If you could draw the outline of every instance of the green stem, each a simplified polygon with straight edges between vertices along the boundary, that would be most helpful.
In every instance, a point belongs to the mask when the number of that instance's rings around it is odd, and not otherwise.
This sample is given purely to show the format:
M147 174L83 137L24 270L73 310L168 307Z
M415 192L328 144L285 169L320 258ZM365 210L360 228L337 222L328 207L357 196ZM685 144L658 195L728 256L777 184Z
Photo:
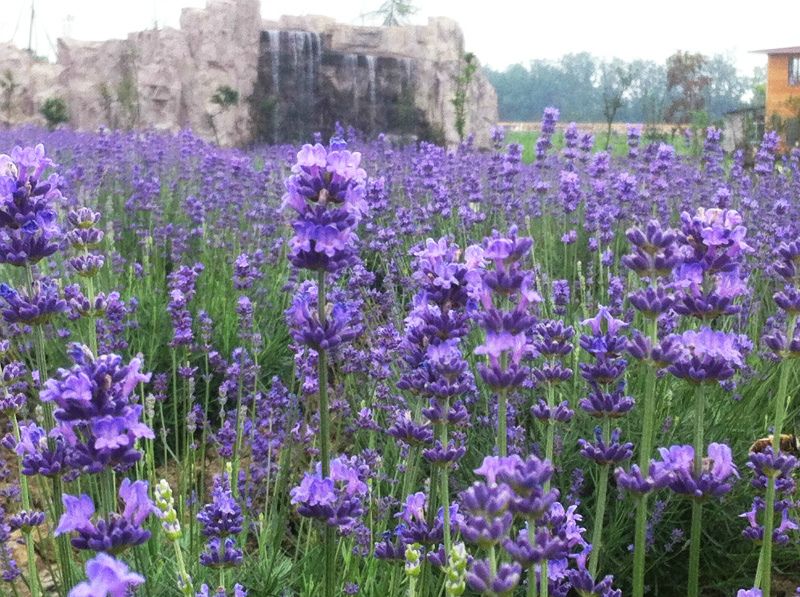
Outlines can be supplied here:
M57 539L58 557L61 574L62 593L66 593L67 589L75 584L72 572L71 549L66 535L60 535ZM46 352L43 325L37 323L33 328L35 362L39 375L39 389L43 386L48 377L47 370ZM63 513L61 477L55 476L52 480L52 519L57 522ZM48 434L48 445L51 450L55 450L55 440L49 434L55 426L55 420L53 414L53 406L51 402L40 403L44 414L45 427ZM29 294L34 297L34 276L32 268L29 264L26 268L26 276Z
M87 297L90 307L90 319L89 323L90 327L89 334L89 344L93 354L97 356L98 349L96 327L96 319L97 315L94 310L95 296L94 284L92 277L88 277L86 281L87 283ZM88 249L84 249L85 254L89 255Z
M647 506L648 494L644 493L639 496L636 503L635 533L634 542L633 593L633 597L643 597L644 593L644 574L645 566L647 518L648 510Z
M657 376L657 366L650 360L645 380L645 391L643 409L643 423L639 459L639 467L642 475L646 475L649 468L649 464L652 452L655 418L655 399ZM646 533L648 514L648 494L643 494L637 499L634 542L633 591L633 597L644 597L644 579L646 548ZM657 318L651 318L648 337L652 347L657 343Z
M641 443L639 457L639 466L643 475L647 471L652 453L652 448L654 436L655 412L655 399L657 374L657 366L650 360L645 381L645 398L643 408L643 423ZM649 336L648 337L652 347L657 343L657 318L652 318L650 322Z
M242 409L243 389L243 375L240 373L238 380L238 384L236 412L236 427L237 431L235 441L232 468L232 477L231 482L234 496L238 498L239 492L239 473L242 444L243 442L244 420Z
M699 597L699 572L702 523L702 502L696 498L692 504L692 514L690 538L689 573L689 581L687 591L688 597ZM694 464L694 476L698 479L702 471L704 447L704 416L705 398L703 385L698 384L695 390Z
M774 509L776 493L776 474L770 474L768 481L765 503L764 532L759 567L757 571L755 586L759 587L764 595L770 595L774 520ZM785 413L791 364L791 360L785 354L780 367L780 373L778 389L775 399L775 409L772 442L772 451L775 456L779 455L781 447L780 441ZM797 322L797 314L791 314L788 321L786 338L790 339L794 337L794 333Z
M330 477L330 420L329 415L327 357L325 349L318 349L318 370L320 429L320 453L322 478ZM335 593L336 578L335 565L335 532L332 527L326 526L324 536L325 567L324 582L324 597L333 597ZM325 326L326 316L326 281L325 272L321 271L318 275L318 317L321 325Z
M416 588L417 581L417 577L411 576L409 579L409 583L407 589L407 593L408 597L415 597L417 593Z
M772 542L774 526L774 505L776 493L776 481L775 476L769 475L767 489L765 498L764 531L763 539L756 579L755 586L760 587L763 595L770 595L771 586L772 550Z
M172 361L172 391L173 413L173 420L175 443L175 455L179 461L181 454L180 447L180 429L178 421L179 417L178 413L179 409L179 398L177 388L177 353L175 348L171 349ZM182 477L180 474L180 467L178 467L179 484L181 488L180 493L183 495Z
M589 567L589 571L594 578L597 572L602 544L602 533L607 499L607 495L609 468L609 464L605 464L600 467L599 474L599 483L597 492L595 514L592 537L592 549L590 554ZM603 434L604 442L608 443L610 440L610 420L606 417L603 421Z
M538 588L536 574L536 566L534 562L527 570L527 580L526 597L537 597L538 593ZM531 533L535 527L536 519L532 517L527 519L527 527Z
M40 591L36 562L36 558L32 533L32 529L28 528L24 532L27 551L29 583L32 597L39 597ZM22 468L20 464L19 478L22 504L23 509L27 512L31 511L29 487L27 477L22 472ZM12 410L11 415L15 440L18 444L20 440L19 424L16 416L16 412Z
M440 498L443 511L445 556L445 561L448 563L451 551L451 538L450 529L451 525L450 514L449 485L449 463L444 463L440 470ZM445 415L445 421L441 424L440 435L440 442L445 449L448 442L448 426L446 417L449 410L449 399L445 397L443 406Z
M200 503L204 503L205 494L206 450L206 446L208 423L204 419L203 428L201 432L200 455L199 459L200 465L200 481L198 491L199 498ZM209 360L207 351L204 357L204 367L205 377L204 375L205 388L203 408L203 412L206 416L209 411L211 380L209 373Z
M498 394L498 414L497 437L498 454L503 457L507 456L507 389L501 389Z
M116 511L117 500L117 496L113 473L109 468L100 474L101 482L101 501L106 515Z
M553 421L548 419L546 426L546 435L545 458L548 461L553 465L554 439L554 433L555 429ZM548 383L546 395L548 409L552 411L555 399L555 389L553 383ZM551 485L551 480L549 479L545 482L544 489L545 493L549 492Z
M178 540L173 541L179 578L183 585L178 587L184 595L193 595L194 591L191 578L188 573L184 561L181 547Z
M540 591L541 597L548 597L549 593L549 582L548 565L548 561L544 560L541 564Z

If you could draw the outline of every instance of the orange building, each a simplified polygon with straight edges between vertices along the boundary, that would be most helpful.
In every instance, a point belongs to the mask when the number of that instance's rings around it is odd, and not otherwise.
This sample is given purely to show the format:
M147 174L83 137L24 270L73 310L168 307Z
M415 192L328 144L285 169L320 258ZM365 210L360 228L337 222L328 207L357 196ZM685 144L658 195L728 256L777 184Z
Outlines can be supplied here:
M766 124L768 128L785 128L787 121L800 120L800 46L763 50L757 51L768 55L766 95ZM794 136L786 129L787 136ZM792 143L795 139L787 139Z

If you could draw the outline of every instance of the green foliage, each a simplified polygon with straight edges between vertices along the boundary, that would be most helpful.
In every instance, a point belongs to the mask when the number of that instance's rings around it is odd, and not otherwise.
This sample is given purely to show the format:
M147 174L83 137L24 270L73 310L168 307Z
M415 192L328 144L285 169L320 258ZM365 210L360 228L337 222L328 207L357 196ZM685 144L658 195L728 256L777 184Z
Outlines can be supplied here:
M705 93L711 84L712 79L708 70L708 60L703 54L678 51L667 59L667 90L671 98L664 115L666 121L677 124L690 124L694 113L705 110Z
M591 122L605 122L603 97L607 82L615 77L604 76L604 72L611 75L619 68L635 73L635 77L623 95L624 101L615 116L615 120L651 124L663 122L663 115L672 98L668 91L667 64L648 60L623 61L618 59L604 60L585 52L565 55L557 60L535 60L526 65L515 64L502 71L486 70L487 76L497 91L501 121L539 121L544 108L551 105L560 107L562 121ZM756 69L751 76L739 75L732 56L714 55L707 59L706 69L711 79L702 96L705 107L713 120L720 119L725 112L744 106L752 94L753 87L766 81L764 69ZM754 106L759 102L753 98Z
M456 79L456 89L454 98L451 101L455 108L455 127L461 141L465 138L466 116L466 110L469 90L473 79L478 67L476 56L472 53L466 53L463 58L463 63L459 74Z
M785 137L785 142L790 146L794 146L800 143L800 97L791 97L785 102L790 114L784 119Z
M211 102L219 107L218 113L209 113L206 115L208 124L211 129L218 144L220 142L217 128L215 118L233 106L238 104L239 100L239 92L228 85L219 85L210 99Z
M0 78L0 107L4 116L5 121L10 124L12 119L12 115L14 104L14 96L16 91L20 85L15 81L12 71L7 69L5 70Z
M516 143L523 146L522 159L524 163L532 163L535 158L535 145L540 133L533 131L511 131L506 133L506 142L511 143ZM621 158L628 155L627 136L612 131L608 147L608 151L615 157ZM690 155L692 149L682 136L676 136L672 141L677 153L681 155ZM559 131L553 135L552 141L554 150L559 152L564 146L564 139L563 132ZM652 141L670 141L669 135L654 129ZM593 151L599 151L604 149L605 142L596 137Z
M61 97L51 97L46 100L40 109L40 112L46 120L48 127L52 130L60 124L67 122L69 119L66 103Z
M135 62L135 56L132 51L123 56L121 63L121 77L116 89L116 96L120 109L120 114L121 126L126 129L134 128L138 124L139 116L139 103Z
M380 18L381 22L383 26L399 26L403 24L408 17L416 13L418 9L411 0L385 0L377 10L367 15L369 16Z
M690 126L691 134L691 155L698 157L702 154L703 146L703 142L706 130L711 124L708 112L704 110L692 112Z
M600 85L602 92L603 113L607 126L605 149L609 147L613 122L618 112L624 105L626 95L636 79L637 73L633 64L625 64L618 59L609 63L604 63L601 68L601 81Z
M210 100L213 103L220 106L223 110L238 104L239 100L239 92L228 85L219 85Z
M120 78L116 85L111 85L106 82L101 82L97 86L106 126L112 129L124 129L128 130L134 128L139 123L139 97L134 53L130 52L122 57L119 65L120 69Z

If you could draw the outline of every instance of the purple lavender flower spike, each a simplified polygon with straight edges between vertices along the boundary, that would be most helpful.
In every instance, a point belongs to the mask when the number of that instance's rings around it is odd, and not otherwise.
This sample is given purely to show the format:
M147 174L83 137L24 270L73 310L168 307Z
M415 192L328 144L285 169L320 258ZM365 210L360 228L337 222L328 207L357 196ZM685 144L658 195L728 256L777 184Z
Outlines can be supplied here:
M292 168L293 175L286 180L286 192L283 197L283 206L297 212L297 218L293 223L295 234L290 243L290 259L296 267L320 271L335 272L353 261L353 245L356 239L354 229L366 210L365 193L366 172L360 167L361 154L332 144L329 151L319 143L313 146L306 144L297 155L297 162Z
M363 513L362 500L368 495L368 487L364 481L364 471L360 468L356 457L349 458L341 456L332 460L330 464L331 476L326 478L321 477L321 464L316 465L316 472L305 474L300 484L290 491L291 503L297 506L299 513L303 516L317 519L331 526L337 527L343 532L349 532Z
M204 506L197 514L197 519L202 526L201 533L207 537L215 537L224 538L230 535L237 535L242 531L243 517L241 508L234 497L231 488L230 479L227 473L215 475L212 493L212 501Z
M580 448L580 453L583 457L593 461L600 465L615 465L629 459L633 453L633 444L630 442L620 443L621 429L617 428L611 434L610 440L607 444L603 439L601 427L595 427L595 443L582 439L577 440Z
M730 448L726 444L711 443L708 447L708 457L704 458L701 472L699 478L694 472L694 448L690 445L679 445L658 449L662 459L653 463L651 470L654 478L662 477L666 479L666 486L676 493L699 499L722 496L731 490L734 479L740 476L733 461Z
M71 540L72 545L77 549L99 551L116 554L147 541L151 535L150 531L142 527L148 516L155 513L156 509L148 495L148 482L124 479L118 494L125 505L122 515L111 511L106 519L92 520L95 512L93 500L87 494L76 497L64 493L63 500L65 510L54 533L56 536L67 533L75 533Z
M467 573L467 582L471 589L486 597L501 597L509 594L519 583L521 577L522 567L517 563L502 563L498 568L496 574L492 574L489 562L485 560L475 559Z
M138 383L149 381L151 375L140 373L141 362L139 358L132 359L128 365L123 365L121 357L112 354L95 357L87 347L75 344L70 347L69 353L75 364L71 369L60 369L57 378L47 380L41 394L42 401L55 403L54 415L58 423L56 432L64 438L69 447L69 457L73 465L88 472L97 472L111 466L124 471L141 458L141 453L136 446L136 441L141 438L154 438L153 431L141 421L143 409L142 405L131 404L130 398Z
M45 170L54 164L46 157L44 147L40 144L35 147L15 147L10 156L0 154L0 262L20 267L32 265L54 254L58 249L62 234L58 223L54 204L61 201L62 196L58 187L59 177L53 173L46 181L41 178Z
M71 590L68 597L97 597L101 596L108 597L127 597L132 589L144 583L145 579L141 575L131 572L126 564L104 553L100 553L86 563L86 573L88 580L80 583Z

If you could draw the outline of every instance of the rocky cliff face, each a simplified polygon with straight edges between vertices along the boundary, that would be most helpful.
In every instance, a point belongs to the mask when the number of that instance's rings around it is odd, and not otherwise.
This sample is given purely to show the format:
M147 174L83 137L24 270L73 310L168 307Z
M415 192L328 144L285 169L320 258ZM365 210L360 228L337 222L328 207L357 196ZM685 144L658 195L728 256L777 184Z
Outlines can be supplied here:
M336 119L372 133L383 132L412 134L453 143L458 142L453 101L463 64L463 37L456 22L442 18L430 19L427 25L386 28L343 25L325 17L282 17L278 22L261 21L259 0L209 0L206 9L184 9L180 29L149 30L130 34L127 39L90 42L59 40L57 64L37 62L24 51L0 44L0 82L5 71L12 72L15 82L13 109L4 115L0 102L0 118L15 123L41 120L37 112L46 98L60 96L66 100L72 125L84 129L108 127L151 127L174 130L188 126L201 135L227 145L264 141L306 140L314 130L330 131ZM465 130L476 132L478 144L488 145L489 128L497 121L497 100L493 88L478 69L467 91ZM225 107L211 100L222 85L238 92L239 103Z
M369 132L388 131L438 137L449 143L457 143L456 114L452 101L456 94L456 82L464 67L464 46L462 32L455 21L444 18L430 19L426 26L372 27L343 25L329 18L316 16L286 17L274 22L264 21L260 47L259 78L256 89L257 130L267 138L302 137L319 128L329 129L335 120L352 123ZM466 130L476 132L478 144L488 145L490 128L497 122L497 101L495 91L479 69L469 85L466 106Z
M44 120L39 116L39 110L48 98L59 93L60 89L54 89L54 84L60 71L61 66L43 61L36 60L27 52L8 44L0 44L0 125L37 123Z

